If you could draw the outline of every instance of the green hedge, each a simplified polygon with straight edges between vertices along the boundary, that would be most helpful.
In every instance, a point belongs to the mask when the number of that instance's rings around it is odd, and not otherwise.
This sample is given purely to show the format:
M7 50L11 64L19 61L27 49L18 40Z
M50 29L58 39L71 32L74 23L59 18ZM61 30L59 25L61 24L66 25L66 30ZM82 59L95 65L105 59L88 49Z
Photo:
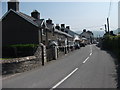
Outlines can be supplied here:
M116 36L114 36L108 35L104 37L103 40L102 44L102 48L105 49L109 50L116 54L119 59L120 59L120 35Z
M38 46L37 44L17 44L13 45L9 45L8 47L12 47L21 48L29 47L30 48L34 48Z
M36 49L38 45L36 44L14 44L16 45L12 45L4 46L2 49L2 57L13 57L11 58L16 57L21 57L33 55L36 50Z

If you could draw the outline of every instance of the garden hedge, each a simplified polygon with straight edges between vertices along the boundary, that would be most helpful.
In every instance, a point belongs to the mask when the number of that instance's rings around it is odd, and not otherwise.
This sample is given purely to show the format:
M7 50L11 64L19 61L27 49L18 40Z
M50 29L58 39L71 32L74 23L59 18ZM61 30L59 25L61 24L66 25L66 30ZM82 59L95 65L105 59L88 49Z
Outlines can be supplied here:
M6 57L4 58L8 57L13 58L19 57L30 56L34 54L38 45L36 44L16 44L14 45L10 45L2 47L2 57Z
M102 48L105 49L112 51L120 60L120 35L115 36L107 35L105 36L104 36L102 44ZM120 61L119 60L119 62L120 62Z

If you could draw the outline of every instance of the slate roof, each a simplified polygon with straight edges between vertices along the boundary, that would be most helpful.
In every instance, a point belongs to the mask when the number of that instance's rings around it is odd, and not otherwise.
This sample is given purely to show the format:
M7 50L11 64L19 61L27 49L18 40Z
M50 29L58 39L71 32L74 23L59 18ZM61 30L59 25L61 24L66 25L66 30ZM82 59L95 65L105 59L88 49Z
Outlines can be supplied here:
M65 35L69 37L74 37L69 34L61 31L57 29L55 29L55 32Z
M86 33L90 35L94 35L92 31L86 31ZM83 33L84 33L84 32L83 31Z
M44 19L41 19L37 20L34 18L21 12L12 10L11 8L8 12L6 12L2 18L3 20L5 16L6 18L6 14L7 15L11 12L13 12L24 19L32 24L37 27L39 27L39 25L41 25L43 23Z
M56 28L52 25L54 24L46 24L46 25L49 31L50 30L54 28L54 32L64 35L70 37L74 37L69 34L65 32L59 31L61 30L55 29Z
M94 34L90 31L88 31L86 32L93 35Z
M37 27L39 27L39 25L41 25L44 21L44 19L40 19L38 20L30 16L19 11L15 11L11 9L9 11L5 13L1 20L2 20L11 12L15 13L16 14L24 19L30 23ZM55 32L65 35L69 37L74 37L68 33L63 32L59 30L55 29ZM47 25L47 28L50 29L50 26ZM65 27L65 29L66 29L66 28ZM72 32L72 31L71 30L71 32Z
M64 28L64 30L69 32L67 33L74 37L76 35L80 36L78 35L80 34L78 34L73 31L66 28Z

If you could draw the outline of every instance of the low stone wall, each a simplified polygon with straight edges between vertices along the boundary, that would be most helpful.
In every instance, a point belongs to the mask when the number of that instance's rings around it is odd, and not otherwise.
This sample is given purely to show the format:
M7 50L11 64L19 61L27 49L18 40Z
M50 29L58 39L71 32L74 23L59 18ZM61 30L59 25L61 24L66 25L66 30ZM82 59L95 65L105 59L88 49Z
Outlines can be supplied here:
M0 62L2 65L2 75L11 74L24 72L30 70L39 66L42 66L43 64L42 58L44 59L44 63L45 63L51 60L56 59L60 57L65 55L65 47L62 47L52 48L48 50L47 51L45 47L44 46L42 50L40 45L37 49L35 54L33 55L35 56L30 56L19 58L10 59L6 60L1 60L1 62ZM68 53L72 51L73 50L69 50L69 52L67 50L67 54ZM56 51L54 50L55 48L56 50ZM43 54L42 52L43 50Z
M42 65L42 53L41 46L38 46L38 47L34 55L35 56L29 56L20 58L16 58L4 60L0 60L2 61L0 62L2 65L2 75L11 74L15 73L19 73L24 72L30 70L34 68Z
M53 48L48 48L50 49L46 49L47 57L47 61L49 61L53 60Z
M41 66L41 60L36 58L35 56L29 56L27 57L19 58L7 60L2 60L2 75L10 74L23 72L26 71L30 70L36 67Z
M64 47L58 47L58 58L65 55L65 52Z
M46 50L47 56L47 61L55 60L60 57L65 55L65 47L61 46L57 46L49 48Z

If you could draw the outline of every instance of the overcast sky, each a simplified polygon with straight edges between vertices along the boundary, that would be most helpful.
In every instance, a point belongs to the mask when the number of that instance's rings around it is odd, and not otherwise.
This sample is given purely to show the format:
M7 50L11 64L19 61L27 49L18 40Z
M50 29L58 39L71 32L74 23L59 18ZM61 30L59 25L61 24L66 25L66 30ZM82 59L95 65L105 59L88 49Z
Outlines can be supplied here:
M38 10L40 13L40 18L48 19L48 18L52 19L55 24L59 24L63 23L70 26L73 31L79 31L84 29L84 28L88 29L92 31L93 30L100 30L100 28L104 28L104 26L102 26L106 23L106 19L108 16L109 8L110 4L109 0L108 2L20 2L20 11L26 14L30 15L30 13L34 10ZM111 3L110 18L110 29L117 29L118 27L118 2L113 2ZM2 16L7 10L7 4L6 2L2 2ZM5 1L7 0L3 0ZM18 0L20 1L22 0Z

